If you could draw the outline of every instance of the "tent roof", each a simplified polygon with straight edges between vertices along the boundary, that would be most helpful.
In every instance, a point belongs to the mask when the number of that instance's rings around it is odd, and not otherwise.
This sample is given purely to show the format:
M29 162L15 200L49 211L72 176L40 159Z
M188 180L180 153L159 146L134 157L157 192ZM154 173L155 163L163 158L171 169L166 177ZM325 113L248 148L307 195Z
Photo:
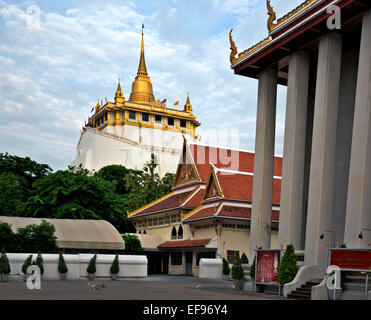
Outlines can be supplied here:
M125 243L118 231L112 224L104 220L90 220L68 219L49 219L45 218L46 221L53 224L56 228L55 235L57 238L57 243L58 247L63 248L96 249L125 249ZM0 216L0 222L5 222L11 225L13 231L16 232L18 228L22 228L28 225L34 224L38 225L42 222L43 218L32 218Z

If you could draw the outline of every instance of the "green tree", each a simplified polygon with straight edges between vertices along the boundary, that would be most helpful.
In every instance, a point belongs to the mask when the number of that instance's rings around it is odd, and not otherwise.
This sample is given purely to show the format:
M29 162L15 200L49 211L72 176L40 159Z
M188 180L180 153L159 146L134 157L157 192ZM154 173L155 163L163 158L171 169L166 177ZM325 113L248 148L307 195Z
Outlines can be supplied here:
M17 252L32 252L39 251L45 253L53 253L57 252L58 248L56 243L55 230L55 226L52 224L44 220L38 225L28 225L23 228L19 228L15 237L17 240Z
M68 268L65 262L63 255L60 252L59 254L58 269L59 273L62 273L63 274L68 272Z
M40 251L38 251L38 254L36 260L36 265L39 267L41 275L44 273L44 268L42 255Z
M10 172L5 172L0 174L0 215L7 216L22 216L24 213L25 205L25 201L28 195L24 182L25 180L17 176Z
M0 242L6 251L11 252L16 252L15 243L16 243L15 239L15 235L12 229L10 224L4 222L0 222Z
M128 169L121 165L110 165L102 168L96 173L97 177L99 177L105 180L106 181L115 182L116 186L116 190L115 188L116 193L123 195L124 194L128 193L129 191L126 185L125 178L125 177L132 172Z
M106 220L113 224L120 232L127 232L128 226L124 198L115 192L117 182L110 182L103 179L98 176L88 176L86 170L80 170L76 171L58 171L54 174L46 176L36 181L33 186L32 196L28 199L26 214L27 216L38 217L68 219L87 219Z
M223 275L229 275L230 273L230 268L228 262L225 258L222 259L223 265Z
M125 243L125 250L130 251L143 251L140 241L136 235L134 235L126 234L122 236Z
M22 272L25 274L27 274L27 269L32 263L32 255L29 255L24 262L22 266Z
M118 274L119 272L119 262L118 258L119 258L117 254L116 255L110 268L111 275L112 274Z
M295 253L295 249L293 245L289 244L288 246L287 244L286 250L284 254L280 263L278 275L278 279L280 284L283 285L287 283L290 283L295 277L299 269L297 265L297 257Z
M9 261L4 248L3 247L1 251L0 262L0 273L5 274L10 274L11 270Z
M244 252L241 257L241 263L244 264L249 264L249 261L247 256Z
M232 278L238 280L243 280L244 278L244 271L241 264L241 260L239 256L239 252L237 250L234 255L233 263L232 268Z
M90 260L90 261L87 268L87 272L90 273L95 273L96 271L96 263L97 255L95 254Z

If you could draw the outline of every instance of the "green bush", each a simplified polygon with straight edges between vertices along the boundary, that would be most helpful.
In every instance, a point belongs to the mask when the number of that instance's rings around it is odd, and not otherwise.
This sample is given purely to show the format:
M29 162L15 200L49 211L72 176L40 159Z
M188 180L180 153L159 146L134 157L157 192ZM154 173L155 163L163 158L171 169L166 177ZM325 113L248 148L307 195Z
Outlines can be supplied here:
M22 272L25 274L27 274L27 269L32 263L32 255L29 255L26 259L22 266Z
M4 248L2 248L0 259L0 273L5 274L10 274L11 270L8 258L7 257L6 253Z
M40 251L39 250L36 260L36 265L39 267L41 275L44 273L43 259Z
M63 255L60 252L59 257L58 269L59 273L66 273L68 272L68 268L65 262Z
M232 268L232 278L236 280L243 280L244 278L244 271L241 264L241 260L239 256L239 253L240 252L236 251L234 256Z
M90 273L95 273L96 271L96 261L97 255L95 254L91 259L87 268L87 272Z
M125 243L125 250L128 251L143 251L143 249L141 246L140 240L139 240L137 236L129 234L126 234L122 236L122 237Z
M111 274L118 274L119 272L119 262L118 258L119 258L117 254L116 255L111 266L110 270Z
M241 263L244 264L249 264L249 261L247 256L244 252L241 257Z
M279 267L278 278L279 283L282 285L289 283L294 279L299 269L297 265L297 257L295 253L295 249L293 245L289 244L287 247L285 252L283 256Z
M222 261L223 263L223 275L229 275L230 273L230 269L228 261L227 261L224 257Z

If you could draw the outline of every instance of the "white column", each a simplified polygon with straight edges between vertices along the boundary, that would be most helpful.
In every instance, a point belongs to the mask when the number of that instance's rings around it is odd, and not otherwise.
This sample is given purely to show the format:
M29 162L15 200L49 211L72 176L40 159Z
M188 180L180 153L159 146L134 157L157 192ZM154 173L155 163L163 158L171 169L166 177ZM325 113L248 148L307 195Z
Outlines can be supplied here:
M356 96L354 118L351 156L349 177L347 206L345 228L345 242L348 247L366 247L371 240L371 138L371 35L371 9L364 14L362 28ZM357 237L362 231L363 239Z
M271 239L272 196L273 180L274 147L275 135L276 106L277 86L277 71L273 69L268 68L262 71L259 80L258 99L255 148L254 171L253 187L252 210L250 242L250 258L253 259L255 247L261 247L269 250Z
M303 204L304 176L307 114L308 102L309 75L310 55L306 52L300 51L290 55L287 94L286 115L283 160L280 211L279 231L278 240L278 246L282 245L293 244L295 249L302 250L302 242Z
M316 90L314 114L312 147L309 188L306 237L305 254L305 264L314 265L318 265L321 272L325 270L327 259L327 248L326 243L333 243L332 221L331 221L333 206L333 190L337 121L339 95L340 79L342 44L342 38L340 34L333 32L329 32L320 39L318 58ZM321 233L324 233L324 238L320 239Z

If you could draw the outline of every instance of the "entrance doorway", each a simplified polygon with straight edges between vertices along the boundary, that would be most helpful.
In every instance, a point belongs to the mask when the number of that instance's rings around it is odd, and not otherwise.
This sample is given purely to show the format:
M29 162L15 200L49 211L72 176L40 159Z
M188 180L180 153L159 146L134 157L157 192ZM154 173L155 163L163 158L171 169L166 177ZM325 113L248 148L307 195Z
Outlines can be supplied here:
M191 252L186 252L186 275L190 276L193 275L192 269L193 261L193 253Z

